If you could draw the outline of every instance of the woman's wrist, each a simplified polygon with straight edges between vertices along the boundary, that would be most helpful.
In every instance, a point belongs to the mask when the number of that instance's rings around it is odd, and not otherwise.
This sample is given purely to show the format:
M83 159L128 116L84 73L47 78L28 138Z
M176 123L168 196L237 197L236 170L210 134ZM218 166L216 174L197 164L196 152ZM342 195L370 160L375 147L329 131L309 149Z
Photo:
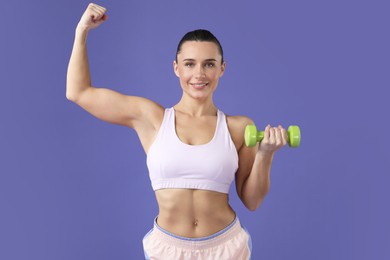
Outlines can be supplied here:
M77 26L75 30L75 40L78 41L82 41L80 42L85 43L88 35L89 29L85 27L81 26Z
M89 28L86 26L79 23L76 28L75 32L77 33L75 34L88 34Z
M268 151L258 150L256 154L256 158L257 156L258 158L261 162L267 162L271 163L273 159L275 152L271 151Z

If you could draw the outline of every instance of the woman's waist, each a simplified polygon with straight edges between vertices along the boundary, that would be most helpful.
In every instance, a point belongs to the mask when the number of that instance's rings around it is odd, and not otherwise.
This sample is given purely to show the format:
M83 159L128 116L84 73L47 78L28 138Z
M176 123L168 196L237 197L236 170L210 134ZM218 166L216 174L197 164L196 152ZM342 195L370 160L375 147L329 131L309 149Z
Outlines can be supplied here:
M153 231L154 239L173 245L182 248L187 248L190 250L198 249L196 250L207 249L223 244L242 232L242 227L238 218L234 218L232 222L223 228L219 229L212 233L208 232L201 234L199 231L197 234L193 233L184 234L184 236L172 232L159 226L156 220Z
M176 235L186 237L202 237L211 235L223 229L234 221L235 217L235 213L229 205L227 194L206 191L194 190L166 190L162 192L156 192L156 194L159 206L159 212L157 220L157 224L162 228Z
M172 216L172 214L167 214L163 211L160 211L156 221L159 226L163 229L169 231L169 232L178 236L192 238L204 237L209 236L216 233L225 228L233 222L236 216L233 210L229 210L221 214L205 215L187 214L189 215Z

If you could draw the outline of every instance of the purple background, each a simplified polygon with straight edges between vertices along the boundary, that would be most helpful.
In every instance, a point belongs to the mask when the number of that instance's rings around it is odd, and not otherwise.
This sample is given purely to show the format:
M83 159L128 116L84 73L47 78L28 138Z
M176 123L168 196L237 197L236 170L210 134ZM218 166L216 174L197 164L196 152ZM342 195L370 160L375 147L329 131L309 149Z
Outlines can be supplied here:
M108 9L109 20L97 30L91 32L88 43L93 84L97 86L111 88L123 93L147 97L167 107L174 105L181 95L179 83L171 68L177 43L185 32L199 28L210 29L220 40L226 53L227 71L221 80L215 99L217 106L227 114L249 115L261 129L267 124L300 125L302 130L302 146L298 149L284 149L278 152L273 164L271 192L259 209L253 213L245 209L232 188L231 202L243 223L251 232L254 246L253 259L358 259L390 260L389 158L389 103L390 72L389 1L289 1L132 1L98 1ZM65 98L66 71L72 46L75 27L89 1L20 1L2 1L0 55L0 260L64 260L143 259L141 239L150 228L158 210L148 177L144 153L133 130L99 121Z

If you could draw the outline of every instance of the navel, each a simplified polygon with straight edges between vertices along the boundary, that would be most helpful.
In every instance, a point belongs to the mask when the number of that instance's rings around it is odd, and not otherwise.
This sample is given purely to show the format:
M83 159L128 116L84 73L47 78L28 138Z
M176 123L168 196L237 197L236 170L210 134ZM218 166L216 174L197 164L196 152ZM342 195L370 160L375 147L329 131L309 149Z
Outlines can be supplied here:
M196 219L194 219L193 223L194 227L197 227L198 225L198 220Z

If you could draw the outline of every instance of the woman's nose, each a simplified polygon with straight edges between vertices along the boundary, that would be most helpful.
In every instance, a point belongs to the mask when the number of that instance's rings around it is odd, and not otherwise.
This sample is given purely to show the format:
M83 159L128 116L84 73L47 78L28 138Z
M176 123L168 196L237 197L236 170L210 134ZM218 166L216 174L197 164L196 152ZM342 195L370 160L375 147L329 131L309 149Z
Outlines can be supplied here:
M204 77L205 75L205 71L203 66L201 65L199 66L197 66L196 72L196 76L199 77Z

